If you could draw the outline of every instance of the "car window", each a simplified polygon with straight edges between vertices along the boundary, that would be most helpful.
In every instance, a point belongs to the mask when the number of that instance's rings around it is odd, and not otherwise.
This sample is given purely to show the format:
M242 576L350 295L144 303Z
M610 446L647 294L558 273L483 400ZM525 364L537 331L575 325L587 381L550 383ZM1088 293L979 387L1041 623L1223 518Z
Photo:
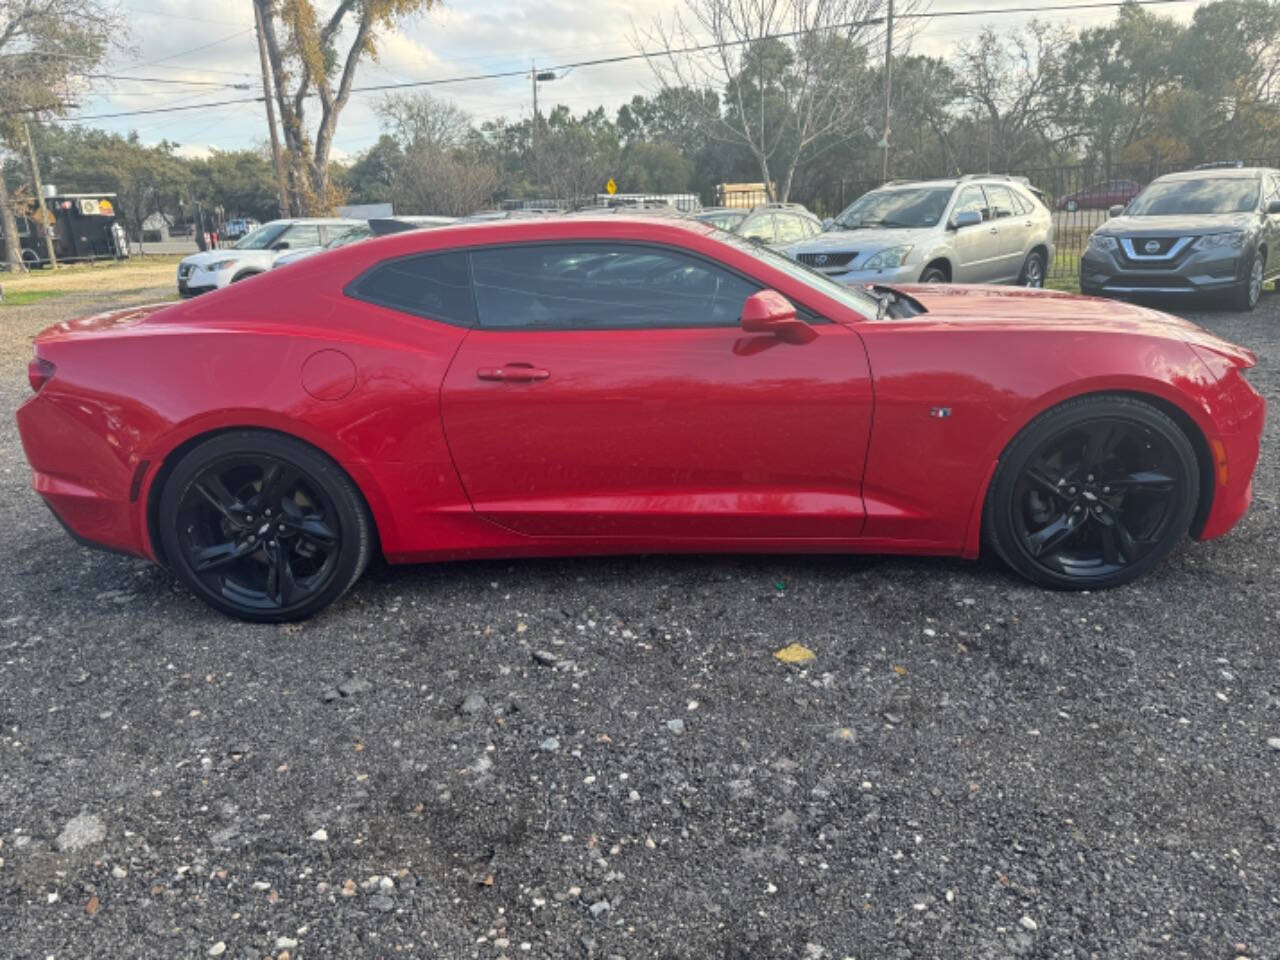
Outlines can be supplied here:
M715 265L675 251L653 246L580 243L547 245L522 245L474 251L470 256L480 326L493 328L544 329L621 329L663 327L731 326L738 324L743 303L760 286Z
M971 185L962 189L956 201L952 216L965 211L973 211L979 213L984 221L990 218L987 200L982 187L975 185Z
M1158 181L1151 184L1134 199L1126 212L1130 215L1163 215L1218 214L1248 212L1257 209L1260 183L1255 177L1210 177L1196 179L1182 179Z
M313 224L296 224L289 227L279 241L288 244L288 249L298 249L317 246L321 245L320 231L318 226Z
M774 243L776 234L773 215L765 214L747 218L737 231L742 236L747 239L758 239L766 243Z
M1000 185L987 185L983 187L987 196L991 212L991 218L996 219L1012 216L1014 212L1013 199L1008 188Z
M382 306L460 326L475 326L475 307L468 274L467 255L461 251L404 258L383 262L358 278L345 290L348 295Z
M789 214L775 214L775 242L782 244L794 243L807 238L809 234L806 229L806 222L803 218Z
M1032 214L1035 210L1035 205L1031 199L1016 189L1011 189L1010 192L1013 198L1015 208L1015 212L1019 215L1027 215Z

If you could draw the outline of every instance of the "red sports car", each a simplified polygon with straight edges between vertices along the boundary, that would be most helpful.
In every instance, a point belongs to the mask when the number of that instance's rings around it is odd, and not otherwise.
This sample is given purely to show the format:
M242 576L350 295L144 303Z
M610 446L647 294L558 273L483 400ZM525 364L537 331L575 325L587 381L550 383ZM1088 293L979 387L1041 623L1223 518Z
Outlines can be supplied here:
M1241 374L1255 358L1189 323L1137 306L1038 290L949 286L849 289L768 250L694 221L607 217L506 221L401 233L321 254L190 302L118 311L58 325L39 336L29 374L34 394L17 413L35 489L76 539L163 563L212 606L246 620L277 621L310 616L349 590L375 552L395 563L463 558L678 551L896 552L976 557L984 544L1037 584L1090 589L1128 582L1153 567L1187 534L1200 540L1224 535L1248 509L1265 405Z

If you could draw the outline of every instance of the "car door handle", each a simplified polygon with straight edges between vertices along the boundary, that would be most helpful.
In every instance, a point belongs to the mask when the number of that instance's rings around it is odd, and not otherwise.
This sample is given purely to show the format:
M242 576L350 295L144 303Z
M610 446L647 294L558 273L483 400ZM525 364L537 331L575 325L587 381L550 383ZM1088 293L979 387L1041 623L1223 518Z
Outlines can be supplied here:
M550 371L525 363L510 363L501 367L482 367L477 369L477 377L482 380L510 382L531 382L545 380L550 377Z

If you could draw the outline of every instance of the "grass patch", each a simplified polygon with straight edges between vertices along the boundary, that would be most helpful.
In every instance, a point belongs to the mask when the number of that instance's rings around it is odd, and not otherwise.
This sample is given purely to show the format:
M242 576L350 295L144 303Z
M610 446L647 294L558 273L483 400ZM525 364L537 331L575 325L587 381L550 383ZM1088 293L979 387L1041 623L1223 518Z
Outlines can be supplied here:
M59 296L65 291L59 290L35 290L10 292L4 284L4 298L0 302L0 308L24 306L53 297Z
M169 285L176 291L176 268L183 255L145 255L122 261L102 261L72 264L51 269L34 270L25 274L0 274L0 281L7 301L16 293L35 292L120 294L126 291L146 290L156 286Z
M1047 272L1046 287L1050 289L1074 292L1079 292L1079 269L1080 253L1074 250L1065 250L1059 247L1055 255L1054 261Z

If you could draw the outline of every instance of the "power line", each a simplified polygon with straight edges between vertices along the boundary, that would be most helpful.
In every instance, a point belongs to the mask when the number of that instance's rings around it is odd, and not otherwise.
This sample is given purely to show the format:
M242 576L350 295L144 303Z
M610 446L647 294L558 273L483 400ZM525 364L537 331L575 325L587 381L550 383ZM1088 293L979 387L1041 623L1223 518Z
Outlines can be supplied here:
M205 86L225 88L244 89L250 89L249 84L235 84L226 82L214 81L186 80L171 78L140 77L108 74L83 74L88 79L105 79L121 81L130 81L161 84L196 86Z
M1139 6L1161 6L1193 2L1198 0L1093 0L1095 2L1047 4L1028 6L974 8L963 10L900 14L897 19L933 19L1027 13L1045 13L1117 8L1132 4ZM804 35L811 31L795 30L721 43L706 43L681 48L642 52L570 62L544 68L555 71L607 65L704 51L729 46L749 45L767 39L786 39ZM351 93L370 93L520 77L528 76L528 69L511 70L444 78L360 86L352 88ZM125 117L263 101L263 96L231 99L207 103L133 111L124 111L68 118L75 122ZM884 22L883 18L877 17L831 25L828 29L847 29L860 26L874 26ZM163 59L170 59L223 42L252 31L250 29ZM5 113L29 112L18 110Z

